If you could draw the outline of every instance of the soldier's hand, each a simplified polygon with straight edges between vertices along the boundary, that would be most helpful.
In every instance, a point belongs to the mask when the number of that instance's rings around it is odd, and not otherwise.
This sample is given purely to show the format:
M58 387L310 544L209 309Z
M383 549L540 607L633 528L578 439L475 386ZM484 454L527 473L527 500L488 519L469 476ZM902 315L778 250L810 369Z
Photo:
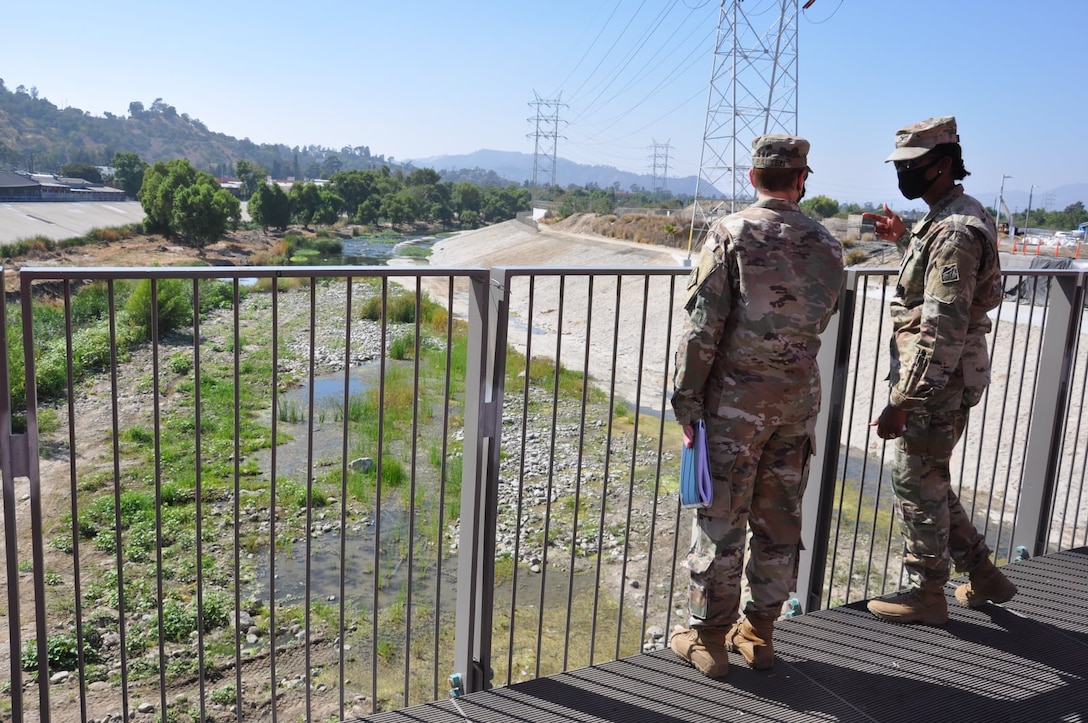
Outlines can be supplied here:
M883 215L867 212L862 214L863 220L871 220L874 224L874 231L876 236L884 240L893 242L897 239L906 231L906 227L901 218L890 209L887 204L883 204Z
M883 439L894 439L900 437L906 430L907 412L903 410L887 405L883 410L878 418L872 422L870 426L876 427L876 431L878 436Z
M688 448L692 448L695 440L695 426L690 424L684 424L683 428L684 447Z

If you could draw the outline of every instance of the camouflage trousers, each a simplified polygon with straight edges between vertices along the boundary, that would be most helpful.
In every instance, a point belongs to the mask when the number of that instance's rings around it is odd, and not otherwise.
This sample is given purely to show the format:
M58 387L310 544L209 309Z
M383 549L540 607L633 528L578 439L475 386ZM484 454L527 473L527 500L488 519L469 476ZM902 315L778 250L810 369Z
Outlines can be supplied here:
M742 573L746 576L752 599L745 604L745 614L779 615L791 592L796 589L801 529L801 501L807 481L813 446L814 416L801 424L770 426L737 419L709 416L706 420L711 471L714 483L714 502L711 507L698 510L693 521L691 546L684 564L690 571L689 596L690 627L727 627L739 618ZM750 545L748 563L744 563L746 545ZM745 536L751 527L750 544Z
M906 432L896 440L891 475L901 514L900 524L905 540L905 564L912 586L940 592L949 578L952 564L960 571L968 571L988 557L990 552L983 537L976 529L952 488L950 466L952 452L962 435L968 418L968 406L953 411L936 413L913 411L908 414Z

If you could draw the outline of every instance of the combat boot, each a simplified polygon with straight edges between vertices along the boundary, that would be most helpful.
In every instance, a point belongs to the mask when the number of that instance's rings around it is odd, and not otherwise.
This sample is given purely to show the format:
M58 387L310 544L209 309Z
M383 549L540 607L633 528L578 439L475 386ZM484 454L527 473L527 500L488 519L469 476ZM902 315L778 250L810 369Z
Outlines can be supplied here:
M873 599L868 602L867 608L873 615L882 620L895 623L917 623L936 626L945 624L948 618L947 601L943 592L932 592L917 587L884 599Z
M732 626L726 636L726 642L730 651L741 653L752 668L761 670L773 667L774 657L772 638L775 617L755 614L746 617Z
M962 604L972 608L978 608L989 602L999 604L1009 601L1017 592L1017 588L990 560L986 559L969 572L969 582L958 587L955 591L955 597Z
M725 641L725 630L720 628L699 627L701 628L680 630L674 633L670 642L671 647L675 654L687 661L707 677L716 678L726 677L728 670L728 653Z

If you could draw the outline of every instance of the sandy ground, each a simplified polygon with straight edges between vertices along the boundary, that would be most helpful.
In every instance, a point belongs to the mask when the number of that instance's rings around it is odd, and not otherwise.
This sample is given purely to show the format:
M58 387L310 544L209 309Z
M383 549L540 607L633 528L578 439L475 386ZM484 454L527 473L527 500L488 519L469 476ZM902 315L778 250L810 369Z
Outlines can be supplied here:
M539 232L515 220L439 241L432 249L431 267L535 267L586 269L586 274L571 274L561 281L559 276L529 275L529 270L520 268L506 281L512 317L509 341L520 353L561 359L564 368L583 371L604 390L640 407L659 411L664 397L664 383L682 321L686 282L685 252L541 225ZM455 301L455 314L464 315L467 285L461 285ZM429 289L436 299L445 295L440 285ZM651 269L665 273L646 274Z

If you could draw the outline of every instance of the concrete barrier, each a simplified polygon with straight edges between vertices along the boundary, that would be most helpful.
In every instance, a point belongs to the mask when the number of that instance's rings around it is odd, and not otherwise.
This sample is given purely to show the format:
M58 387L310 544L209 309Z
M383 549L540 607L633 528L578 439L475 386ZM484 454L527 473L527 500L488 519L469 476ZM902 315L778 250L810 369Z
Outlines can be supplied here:
M120 202L26 202L0 203L0 246L41 236L56 241L80 237L97 228L109 228L142 222L145 214L141 204L135 201Z

